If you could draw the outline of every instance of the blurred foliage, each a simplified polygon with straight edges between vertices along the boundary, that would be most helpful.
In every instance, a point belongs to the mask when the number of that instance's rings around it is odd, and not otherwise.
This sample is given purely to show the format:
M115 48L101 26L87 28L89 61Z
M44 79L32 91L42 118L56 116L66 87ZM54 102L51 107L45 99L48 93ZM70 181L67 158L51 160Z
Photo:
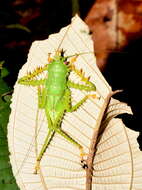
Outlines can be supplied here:
M4 80L4 79L9 73L7 69L3 67L4 62L0 62L0 189L3 190L17 190L19 189L18 186L17 186L13 176L9 159L9 155L7 139L7 125L10 112L10 103L11 95L9 95L11 91L11 88L7 86L7 85Z
M4 28L11 29L19 29L23 30L27 32L31 32L28 28L20 24L11 24L3 26Z

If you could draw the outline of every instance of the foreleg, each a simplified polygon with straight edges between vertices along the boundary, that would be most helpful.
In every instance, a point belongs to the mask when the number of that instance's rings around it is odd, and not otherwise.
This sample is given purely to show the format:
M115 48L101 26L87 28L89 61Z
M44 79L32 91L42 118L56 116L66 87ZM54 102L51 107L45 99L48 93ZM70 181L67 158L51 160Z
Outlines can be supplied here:
M23 77L18 80L27 81L28 81L36 77L40 74L44 72L43 71L47 70L48 69L48 65L46 64L42 67L38 67L32 72L28 72L26 73L28 74Z
M85 71L84 73L82 69L80 69L80 70L76 68L74 64L72 64L76 61L77 57L77 56L73 58L72 58L70 62L69 61L71 71L73 71L80 77L81 81L85 82L86 85L92 88L92 90L96 91L96 87L93 83L89 81L90 79L90 77L85 77Z
M18 81L19 84L26 85L36 86L43 85L45 83L45 79L35 80L30 80L25 77L27 76L20 78Z

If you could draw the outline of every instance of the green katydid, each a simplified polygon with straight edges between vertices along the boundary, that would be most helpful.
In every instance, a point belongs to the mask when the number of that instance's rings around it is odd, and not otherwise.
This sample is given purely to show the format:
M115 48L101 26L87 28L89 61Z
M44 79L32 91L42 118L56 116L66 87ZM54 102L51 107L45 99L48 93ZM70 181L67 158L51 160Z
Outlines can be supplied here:
M80 151L80 159L82 164L86 165L83 158L84 154L83 147L76 140L71 137L65 132L62 130L61 125L63 117L66 112L71 112L75 111L89 98L96 98L96 94L91 95L87 95L77 103L72 106L71 97L71 92L70 88L73 88L81 90L90 91L96 91L96 86L91 82L89 77L87 78L84 74L82 70L78 70L73 63L74 63L78 55L70 56L64 56L63 50L59 51L56 51L55 55L51 59L50 54L48 58L49 63L42 67L36 68L32 73L30 72L25 76L24 76L18 80L18 83L22 85L29 85L34 86L38 88L38 105L39 109L44 109L48 123L49 130L44 143L37 157L36 162L35 169L34 173L36 174L40 167L40 162L42 158L44 153L48 147L55 133L57 133L64 137L68 141L78 147ZM69 78L70 72L75 72L80 78L80 80L84 82L84 84L80 84L72 82ZM36 80L37 76L44 72L44 71L48 71L48 78ZM70 60L69 59L70 57L74 57ZM43 86L43 88L40 87Z

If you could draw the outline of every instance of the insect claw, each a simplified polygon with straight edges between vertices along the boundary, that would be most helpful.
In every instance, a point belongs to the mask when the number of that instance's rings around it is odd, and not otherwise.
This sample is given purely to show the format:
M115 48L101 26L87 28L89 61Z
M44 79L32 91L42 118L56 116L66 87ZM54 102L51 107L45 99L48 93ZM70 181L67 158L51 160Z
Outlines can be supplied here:
M86 162L83 157L89 155L85 153L84 152L82 147L80 147L80 151L81 163L82 168L84 169L88 168L88 166Z
M85 160L81 160L81 165L83 169L87 169L88 167L88 166Z
M37 161L34 172L33 173L33 174L37 174L37 173L40 168L40 161Z
M82 167L84 168L82 169L87 169L88 167L87 163L86 165L85 163Z

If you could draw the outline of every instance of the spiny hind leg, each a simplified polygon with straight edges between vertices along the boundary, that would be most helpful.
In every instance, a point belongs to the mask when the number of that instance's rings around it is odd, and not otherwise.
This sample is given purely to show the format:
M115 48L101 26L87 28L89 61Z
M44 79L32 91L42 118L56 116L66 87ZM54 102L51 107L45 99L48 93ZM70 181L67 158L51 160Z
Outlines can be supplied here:
M70 69L73 71L80 77L81 81L85 82L86 86L92 87L92 90L96 91L94 90L96 90L96 86L90 81L89 82L90 78L90 75L89 77L85 77L85 71L84 73L82 69L77 69L73 63L76 61L77 57L78 56L76 56L72 58L69 63L70 63Z
M66 105L66 111L68 112L72 112L76 110L89 98L96 98L96 95L87 95L77 103L73 106L72 107L71 100L71 92L68 88L65 93L64 100L64 105ZM80 156L81 164L84 169L88 167L84 158L84 156L88 155L86 154L85 154L82 146L72 138L66 133L59 128L58 129L58 133L68 140L68 141L72 143L78 147L80 151Z
M84 153L83 146L81 145L75 140L71 137L65 132L60 128L54 128L55 132L56 132L66 139L66 140L74 145L78 148L79 148L80 154L80 160L83 165L84 163L84 156L87 154Z
M36 160L35 171L34 169L34 174L38 174L37 173L40 168L40 161L43 155L49 144L51 140L53 135L54 135L53 131L49 130L43 146ZM46 97L46 93L45 88L42 88L42 86L38 86L37 88L38 92L38 106L40 109L44 109L45 105Z
M55 131L49 130L44 143L40 151L40 152L37 157L36 162L34 173L34 174L38 174L37 173L40 168L40 162L43 156L43 154L44 154L52 139L54 135Z
M82 145L81 145L69 135L61 129L60 125L61 127L61 124L63 115L63 111L58 117L55 122L53 128L53 130L62 136L69 142L73 144L78 148L79 148L80 152L80 157L82 163L84 159L83 158L84 154L85 155ZM63 105L65 105L66 109L66 111L69 111L70 108L69 107L71 104L71 94L69 89L67 90L66 91L64 97Z
M50 116L47 116L48 124L48 126L49 130L43 145L37 157L36 162L34 174L38 174L37 173L40 168L40 162L43 156L43 155L48 147L55 133L54 129L53 131L51 127L52 125L51 121L49 117Z

